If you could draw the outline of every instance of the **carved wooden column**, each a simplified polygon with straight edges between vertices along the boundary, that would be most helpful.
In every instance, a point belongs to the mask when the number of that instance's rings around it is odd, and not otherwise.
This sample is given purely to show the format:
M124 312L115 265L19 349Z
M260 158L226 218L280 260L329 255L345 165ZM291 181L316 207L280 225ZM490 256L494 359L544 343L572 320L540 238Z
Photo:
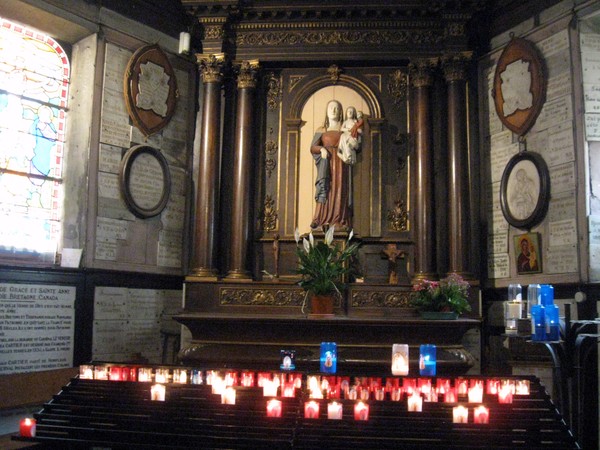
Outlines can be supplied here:
M233 181L233 195L231 217L230 269L227 275L227 279L235 279L246 280L251 278L250 272L247 268L250 227L251 223L250 211L251 177L253 164L252 155L253 142L254 138L253 131L253 107L258 61L243 61L240 67L237 81L238 91L235 139L235 147Z
M448 249L449 255L448 272L469 276L469 244L470 240L469 231L469 178L467 129L466 68L471 56L470 52L461 54L445 56L442 60L442 67L447 84L448 106L447 120L448 168Z
M414 117L413 122L414 126L413 130L416 156L415 167L415 224L415 259L415 266L414 279L436 278L435 259L435 234L434 225L435 221L434 200L433 174L432 133L429 102L429 91L433 81L432 72L437 63L436 59L419 59L409 63L410 79L413 90L414 105L412 111Z
M214 264L215 256L215 246L219 206L218 202L219 196L220 148L221 87L223 76L222 71L225 58L223 54L211 55L197 55L203 83L203 106L201 130L201 140L199 156L198 182L196 194L196 213L194 235L194 247L191 276L207 279L216 279L217 271Z

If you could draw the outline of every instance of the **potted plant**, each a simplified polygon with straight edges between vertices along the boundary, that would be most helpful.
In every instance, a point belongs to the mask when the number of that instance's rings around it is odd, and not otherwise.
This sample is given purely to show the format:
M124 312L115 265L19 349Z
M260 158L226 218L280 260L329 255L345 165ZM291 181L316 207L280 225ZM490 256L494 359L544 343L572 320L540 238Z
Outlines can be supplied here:
M335 227L333 226L326 231L323 242L316 242L311 231L307 237L303 237L301 246L299 231L296 229L295 238L297 245L296 252L299 260L296 272L302 276L298 284L304 289L306 293L302 308L304 314L306 299L310 297L311 301L311 317L329 316L333 314L333 307L335 295L342 297L341 293L346 287L344 278L353 273L351 259L358 253L359 243L351 243L353 236L353 231L350 232L343 248L334 243L334 237Z
M417 309L423 318L434 319L455 319L461 314L472 310L468 300L470 284L457 274L450 274L449 276L439 281L423 280L413 286L414 295L411 300L411 305Z

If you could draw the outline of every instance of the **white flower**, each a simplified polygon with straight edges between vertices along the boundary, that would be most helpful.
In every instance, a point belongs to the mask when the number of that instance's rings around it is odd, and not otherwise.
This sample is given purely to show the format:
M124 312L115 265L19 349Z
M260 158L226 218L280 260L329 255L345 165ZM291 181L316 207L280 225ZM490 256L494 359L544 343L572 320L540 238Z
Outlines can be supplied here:
M298 228L296 228L294 233L294 237L297 244L299 244L300 237L300 233Z
M325 235L325 243L328 245L326 246L331 246L332 242L333 242L335 226L331 226L327 231Z
M314 247L314 238L312 232L309 233L309 238L310 246L313 247Z
M303 238L303 245L304 249L307 254L310 252L310 245L307 239L305 238Z
M352 229L349 234L348 239L348 243L351 240L354 234L353 231L353 229Z

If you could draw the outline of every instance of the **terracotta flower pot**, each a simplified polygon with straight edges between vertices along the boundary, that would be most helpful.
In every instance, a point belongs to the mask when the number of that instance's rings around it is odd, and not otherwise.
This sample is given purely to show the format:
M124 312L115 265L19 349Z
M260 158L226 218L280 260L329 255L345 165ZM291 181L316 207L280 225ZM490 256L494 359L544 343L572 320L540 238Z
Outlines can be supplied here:
M310 312L309 317L317 318L322 317L329 317L333 316L334 306L334 295L312 295L310 298Z

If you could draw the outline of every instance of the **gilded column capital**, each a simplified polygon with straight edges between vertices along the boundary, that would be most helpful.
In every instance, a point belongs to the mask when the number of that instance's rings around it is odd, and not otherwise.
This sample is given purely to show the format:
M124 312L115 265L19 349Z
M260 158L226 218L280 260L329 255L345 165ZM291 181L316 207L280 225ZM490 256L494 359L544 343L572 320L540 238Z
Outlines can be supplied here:
M238 74L237 81L237 85L239 89L248 88L255 89L257 82L257 75L259 67L259 60L246 60L242 61L237 69Z
M441 64L444 75L447 82L460 81L464 81L466 78L467 67L471 60L472 56L472 52L463 52L461 53L444 55L441 59Z
M226 58L224 53L220 53L218 54L196 54L197 65L199 65L202 78L204 83L218 83L222 81L223 75L223 67L224 67Z
M421 87L431 86L433 82L433 70L437 67L439 60L438 58L420 58L412 60L409 64L410 81L413 86L418 88Z

